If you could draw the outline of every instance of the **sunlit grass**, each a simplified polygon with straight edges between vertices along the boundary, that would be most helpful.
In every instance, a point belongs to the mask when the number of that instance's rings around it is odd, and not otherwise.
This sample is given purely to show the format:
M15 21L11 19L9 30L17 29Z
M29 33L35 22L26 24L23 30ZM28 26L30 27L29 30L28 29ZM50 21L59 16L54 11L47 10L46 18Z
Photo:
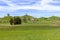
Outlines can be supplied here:
M5 25L0 26L1 27L0 30L0 40L60 40L60 27L58 26L52 26L40 24L34 24L36 25L32 24L23 24L19 25L7 25L3 26Z

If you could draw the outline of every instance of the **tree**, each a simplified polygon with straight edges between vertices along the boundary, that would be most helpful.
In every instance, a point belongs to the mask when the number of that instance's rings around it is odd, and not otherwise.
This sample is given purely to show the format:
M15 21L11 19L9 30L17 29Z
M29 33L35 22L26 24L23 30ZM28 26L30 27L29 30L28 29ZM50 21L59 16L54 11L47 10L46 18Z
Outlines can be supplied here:
M11 18L10 21L11 26L12 24L16 25L17 24L21 24L22 23L20 18L18 17L13 17L15 18Z
M12 26L13 22L13 18L10 18L10 23Z
M19 17L15 17L17 18L14 18L14 24L21 24L21 19Z
M9 12L8 14L7 12L7 16L10 16Z

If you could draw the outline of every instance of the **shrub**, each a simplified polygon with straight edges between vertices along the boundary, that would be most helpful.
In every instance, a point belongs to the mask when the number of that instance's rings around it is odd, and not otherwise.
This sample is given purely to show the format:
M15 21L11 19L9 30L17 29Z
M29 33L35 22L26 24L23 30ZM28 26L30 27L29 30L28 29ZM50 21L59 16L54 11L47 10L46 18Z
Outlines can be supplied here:
M15 18L11 18L10 21L11 26L12 24L16 25L17 24L21 24L21 19L18 17L13 17Z

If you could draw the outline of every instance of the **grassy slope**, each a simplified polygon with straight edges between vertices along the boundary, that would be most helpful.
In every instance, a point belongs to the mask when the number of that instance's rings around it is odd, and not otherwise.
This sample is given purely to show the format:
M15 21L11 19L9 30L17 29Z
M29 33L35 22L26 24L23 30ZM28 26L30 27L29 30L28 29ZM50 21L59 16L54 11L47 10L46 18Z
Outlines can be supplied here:
M0 40L60 40L60 27L58 25L57 27L55 26L44 25L34 24L23 24L25 25L21 24L23 25L14 25L16 26L12 25L14 26L8 25L7 26L5 25L6 26L1 25L0 28Z

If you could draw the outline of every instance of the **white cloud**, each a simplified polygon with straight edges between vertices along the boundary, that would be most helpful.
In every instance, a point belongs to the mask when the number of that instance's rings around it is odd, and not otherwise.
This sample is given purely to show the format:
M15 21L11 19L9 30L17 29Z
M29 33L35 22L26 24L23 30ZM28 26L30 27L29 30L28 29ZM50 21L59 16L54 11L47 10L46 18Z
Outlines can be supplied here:
M9 5L10 6L0 6L0 11L6 10L4 11L11 11L9 12L21 9L30 9L41 10L54 11L60 11L60 6L55 6L47 4L54 1L50 0L46 0L38 1L36 4L32 5L27 6L29 5L24 6L26 5L22 6L18 5L9 0L0 0L1 1L2 1Z

